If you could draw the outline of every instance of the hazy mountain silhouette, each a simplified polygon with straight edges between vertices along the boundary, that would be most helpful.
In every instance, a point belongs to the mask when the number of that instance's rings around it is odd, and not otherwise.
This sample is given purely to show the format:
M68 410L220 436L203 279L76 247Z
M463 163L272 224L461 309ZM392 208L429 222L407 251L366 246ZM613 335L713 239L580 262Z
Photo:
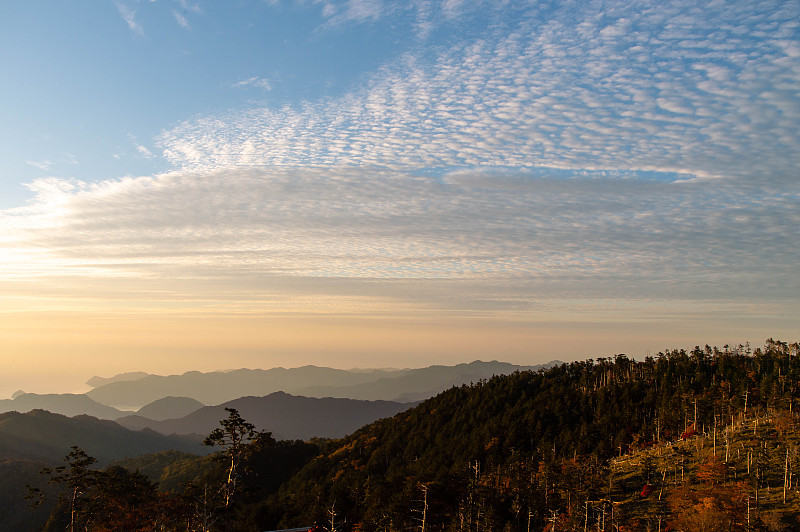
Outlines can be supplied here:
M115 382L138 380L139 379L151 375L145 372L138 371L136 372L129 372L118 374L112 377L107 377L93 376L86 382L89 386L96 387Z
M0 414L0 454L4 459L29 460L58 464L74 445L80 447L90 455L96 457L101 464L112 460L165 450L174 449L201 454L208 452L207 448L185 438L169 437L150 430L142 431L132 431L112 421L82 415L70 417L41 410L34 410L28 413L9 412Z
M373 381L392 374L399 374L408 370L379 370L359 372L312 366L305 366L297 368L244 369L222 372L202 373L194 370L180 375L161 376L149 375L134 381L117 381L95 388L86 394L94 400L104 404L118 407L123 406L134 409L168 396L180 396L193 398L207 405L214 405L245 396L263 396L276 391L295 393L298 389L313 386L335 385L344 386Z
M471 363L452 366L435 366L412 370L344 370L312 366L288 369L278 368L263 370L242 369L224 372L203 373L194 371L178 375L163 376L149 375L133 381L117 381L97 387L86 394L97 402L131 410L168 396L190 397L206 405L216 405L244 396L264 396L277 391L313 397L334 397L358 399L415 401L433 396L452 386L465 384L495 375L506 374L519 370L534 369L551 366L554 362L539 366L517 366L509 363L476 361Z
M219 421L227 417L224 407L236 408L245 420L255 425L257 429L272 432L275 439L308 439L314 436L336 438L351 433L361 427L378 419L392 416L413 406L412 404L386 401L367 401L342 398L313 398L296 396L281 392L276 392L263 397L243 397L215 406L204 407L182 418L160 421L150 420L138 415L128 416L118 419L118 423L132 429L150 428L163 434L174 434L206 436L219 425Z
M197 410L206 406L202 403L192 398L186 397L176 397L170 396L155 401L143 407L136 412L136 415L152 420L161 421L169 419L174 419L183 417Z
M506 375L518 371L530 370L534 371L556 365L561 362L555 361L535 366L517 366L509 363L494 361L489 362L475 361L451 366L443 366L437 365L408 371L402 375L383 378L370 382L347 386L317 386L298 390L298 394L314 397L346 397L370 400L389 400L401 402L421 401L432 397L453 386L468 384L497 375Z
M97 402L83 394L40 394L24 393L20 395L15 394L15 399L0 400L0 412L9 412L14 411L24 413L39 409L68 416L74 416L84 414L103 419L115 419L130 414Z

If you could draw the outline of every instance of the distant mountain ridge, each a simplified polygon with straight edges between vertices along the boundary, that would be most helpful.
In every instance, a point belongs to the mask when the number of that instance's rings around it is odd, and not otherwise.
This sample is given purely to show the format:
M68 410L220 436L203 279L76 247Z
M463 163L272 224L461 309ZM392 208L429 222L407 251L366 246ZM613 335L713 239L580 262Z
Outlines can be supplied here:
M27 413L36 410L44 410L55 414L59 414L69 417L85 415L107 420L116 420L121 417L133 415L133 411L123 411L116 408L99 403L84 394L28 394L24 393L9 400L0 400L0 413L7 412ZM182 417L205 406L194 399L182 397L165 397L144 406L134 413L151 419L160 420Z
M193 371L178 375L162 376L150 375L134 380L117 380L90 390L86 395L97 402L119 408L135 409L168 396L179 396L192 398L206 405L217 405L245 396L263 397L277 391L313 397L330 397L411 402L429 398L451 387L518 371L543 369L555 365L557 361L535 366L521 366L495 361L487 362L476 361L452 366L433 366L418 369L355 371L313 366L305 366L296 368L250 369L205 373Z
M135 414L152 420L160 421L172 419L180 418L207 406L194 399L186 397L176 397L170 396L155 401L139 409Z
M415 405L388 401L369 401L344 398L312 398L291 395L283 392L275 392L265 397L243 397L215 406L203 407L181 418L156 421L135 415L119 418L118 423L133 430L148 428L166 435L172 434L205 436L219 426L219 421L227 417L225 407L234 408L257 429L272 432L275 438L288 440L301 439L306 440L314 437L337 438L350 434L363 426L382 418L390 417Z
M537 370L559 364L554 362L537 366L519 366L508 363L493 361L489 362L476 361L452 366L435 365L424 368L409 370L403 375L387 377L370 382L347 386L322 386L299 389L298 394L313 397L345 397L369 400L391 400L401 402L418 402L432 397L453 386L472 383L498 375L507 375L517 371Z
M78 415L87 415L102 419L114 420L120 417L130 414L130 412L124 412L112 407L100 403L83 394L43 394L23 393L12 399L0 400L0 412L9 412L13 411L25 413L38 409L70 417Z
M96 387L115 382L137 380L151 374L140 371L136 372L129 372L118 374L112 377L104 378L106 377L93 376L86 382L89 386Z
M167 396L180 396L193 398L206 405L217 405L243 396L264 396L276 391L295 393L298 388L304 387L329 385L333 383L339 385L352 385L377 379L395 372L378 370L374 372L358 373L338 369L313 366L304 366L299 368L244 369L222 372L203 373L196 371L187 372L181 375L171 375L167 376L151 375L132 381L117 381L96 388L85 394L98 402L115 407L125 406L129 408L137 408Z
M41 410L34 410L28 413L9 412L0 414L0 455L3 459L39 461L49 463L59 463L75 444L103 463L117 459L166 450L175 449L196 454L204 454L208 452L207 448L188 439L165 436L154 431L132 431L112 421L99 419L86 415L70 417Z

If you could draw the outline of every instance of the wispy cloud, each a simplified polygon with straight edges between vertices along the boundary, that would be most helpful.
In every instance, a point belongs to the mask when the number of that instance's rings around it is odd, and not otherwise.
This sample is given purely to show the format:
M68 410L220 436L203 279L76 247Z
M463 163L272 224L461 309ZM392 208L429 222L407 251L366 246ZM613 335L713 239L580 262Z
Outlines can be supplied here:
M116 1L115 4L121 16L131 30L138 34L143 35L144 31L140 24L139 25L135 18L137 10L119 1Z
M232 85L235 87L241 88L248 87L253 87L267 91L271 90L271 84L269 80L255 76L237 82Z
M176 10L173 10L172 12L175 19L180 26L186 29L190 29L190 25L187 19L183 14Z
M49 171L52 167L52 162L48 160L44 160L42 161L25 161L28 165L36 168L43 171Z
M382 16L393 11L387 10L383 0L346 0L341 2L326 1L322 3L322 15L328 19L325 27L333 28L356 24L361 24L376 21Z
M150 149L146 146L140 142L138 140L134 134L128 134L128 138L138 154L143 157L148 158L152 158L155 156ZM123 154L121 153L116 154L117 158Z

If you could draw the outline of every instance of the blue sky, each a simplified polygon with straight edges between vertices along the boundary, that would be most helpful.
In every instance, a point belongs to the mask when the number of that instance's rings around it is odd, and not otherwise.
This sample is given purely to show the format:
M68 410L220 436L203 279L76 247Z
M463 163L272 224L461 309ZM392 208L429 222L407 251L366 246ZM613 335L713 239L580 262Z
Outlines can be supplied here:
M0 7L1 102L0 139L0 305L9 357L29 356L31 375L52 366L51 357L83 352L76 374L133 370L162 371L314 363L338 366L402 366L490 357L525 363L625 352L636 355L666 347L796 338L800 223L800 1L667 2L595 2L320 0L230 1L7 2ZM154 330L149 340L126 338L123 330ZM199 346L196 330L223 324ZM226 346L231 335L250 340Z

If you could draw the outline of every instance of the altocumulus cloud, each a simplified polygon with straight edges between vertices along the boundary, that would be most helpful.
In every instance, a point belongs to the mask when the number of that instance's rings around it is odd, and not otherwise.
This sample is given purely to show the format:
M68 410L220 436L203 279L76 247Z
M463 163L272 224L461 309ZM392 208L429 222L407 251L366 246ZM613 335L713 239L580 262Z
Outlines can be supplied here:
M2 212L6 256L26 256L24 267L17 260L0 264L6 278L51 275L125 276L154 279L180 278L192 282L259 283L278 286L286 279L341 279L370 284L372 293L396 298L392 283L411 279L442 287L449 282L460 283L475 305L522 306L541 297L627 297L727 299L736 286L735 296L787 298L799 288L794 266L800 258L795 245L800 219L800 193L766 190L715 181L676 182L646 181L617 178L525 176L506 177L476 172L461 172L441 177L415 177L392 170L295 168L289 169L240 168L201 173L184 172L95 183L48 181L36 183L37 199L26 208ZM443 292L413 295L433 306L446 304Z
M800 52L797 22L800 12L797 2L746 2L697 4L682 2L611 2L564 7L543 5L525 10L517 26L485 31L475 38L432 53L413 50L371 78L363 87L341 97L278 110L265 108L191 120L163 133L160 140L165 156L183 168L216 168L234 165L373 165L395 168L429 168L498 167L669 171L700 177L739 177L762 180L791 180L800 160L798 125L800 121Z
M162 133L158 143L176 170L162 175L88 183L53 179L32 184L36 196L26 207L0 212L3 277L7 279L65 276L146 278L165 291L193 292L213 281L246 292L256 286L268 293L290 289L407 300L432 308L529 310L546 299L793 299L799 291L800 194L796 170L800 161L800 56L797 2L688 3L616 2L571 6L513 4L521 13L515 25L492 25L476 38L440 49L424 51L424 38L446 20L475 14L466 3L446 2L446 11L426 10L415 2L421 44L343 96L282 109L258 108L190 120ZM329 16L340 24L368 24L401 9L391 2L326 3Z

